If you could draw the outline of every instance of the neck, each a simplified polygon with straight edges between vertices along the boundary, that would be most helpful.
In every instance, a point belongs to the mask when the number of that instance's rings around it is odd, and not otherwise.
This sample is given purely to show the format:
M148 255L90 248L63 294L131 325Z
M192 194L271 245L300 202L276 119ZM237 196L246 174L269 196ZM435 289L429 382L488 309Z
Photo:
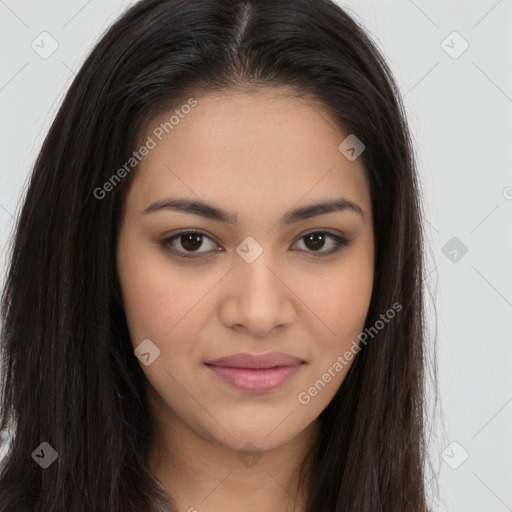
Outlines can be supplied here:
M305 457L312 449L318 434L318 420L312 423L297 436L285 444L261 452L253 445L243 445L243 451L221 443L186 425L166 407L165 417L154 418L155 436L150 454L150 468L156 478L165 488L178 510L203 512L252 511L268 510L287 512L304 512L307 500L307 482L301 482L301 470Z

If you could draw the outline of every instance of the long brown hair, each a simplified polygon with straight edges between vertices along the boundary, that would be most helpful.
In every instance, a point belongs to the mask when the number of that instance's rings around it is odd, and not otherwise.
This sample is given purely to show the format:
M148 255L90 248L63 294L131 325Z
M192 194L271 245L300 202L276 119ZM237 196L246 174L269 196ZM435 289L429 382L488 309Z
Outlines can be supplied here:
M362 159L370 182L376 247L374 289L365 327L370 329L395 302L402 306L400 313L362 346L337 394L321 415L321 432L310 458L308 512L427 512L424 476L426 458L424 396L425 356L423 228L415 155L400 94L383 56L362 26L342 8L329 0L144 0L127 10L101 38L74 80L46 138L35 165L17 223L2 301L2 385L0 430L11 430L10 442L0 468L0 512L139 511L164 510L166 499L149 469L147 458L153 435L144 389L144 376L131 346L116 273L115 251L124 197L136 168L100 198L97 191L131 158L147 121L197 91L289 86L299 94L318 98L345 129L365 143ZM34 461L47 442L59 455L46 470Z

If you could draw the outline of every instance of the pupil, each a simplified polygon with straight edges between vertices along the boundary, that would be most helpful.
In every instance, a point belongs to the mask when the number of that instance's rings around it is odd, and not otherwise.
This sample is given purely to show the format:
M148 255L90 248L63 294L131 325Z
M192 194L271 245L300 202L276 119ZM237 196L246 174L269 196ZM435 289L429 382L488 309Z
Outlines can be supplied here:
M192 251L196 250L197 249L201 246L201 239L202 235L200 234L190 234L188 235L182 235L182 240L185 239L185 240L184 244L182 241L182 246L186 249ZM188 246L192 244L192 247ZM193 245L196 244L195 246Z
M306 245L311 249L320 249L323 247L324 241L324 235L322 234L309 234L311 235L306 235ZM308 242L312 242L312 247L308 246Z

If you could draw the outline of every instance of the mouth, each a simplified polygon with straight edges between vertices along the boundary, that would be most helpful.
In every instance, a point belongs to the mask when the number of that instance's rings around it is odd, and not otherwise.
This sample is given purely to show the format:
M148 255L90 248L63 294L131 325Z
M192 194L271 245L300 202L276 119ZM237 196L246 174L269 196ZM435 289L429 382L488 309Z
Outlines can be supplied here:
M235 388L247 392L265 392L274 390L283 384L302 368L306 361L286 354L273 352L266 354L236 354L205 363L206 367L214 374L226 383Z

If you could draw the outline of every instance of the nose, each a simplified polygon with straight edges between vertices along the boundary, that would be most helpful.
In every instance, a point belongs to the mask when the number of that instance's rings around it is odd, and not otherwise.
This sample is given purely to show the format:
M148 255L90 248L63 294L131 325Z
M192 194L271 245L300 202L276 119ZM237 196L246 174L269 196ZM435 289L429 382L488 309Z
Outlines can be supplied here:
M280 266L276 265L275 260L266 256L270 254L270 250L265 250L253 263L248 263L241 258L235 259L232 269L227 276L228 280L220 312L221 320L226 327L240 331L245 330L255 337L266 337L270 331L292 324L296 317L296 304L298 300L287 280L287 276Z

